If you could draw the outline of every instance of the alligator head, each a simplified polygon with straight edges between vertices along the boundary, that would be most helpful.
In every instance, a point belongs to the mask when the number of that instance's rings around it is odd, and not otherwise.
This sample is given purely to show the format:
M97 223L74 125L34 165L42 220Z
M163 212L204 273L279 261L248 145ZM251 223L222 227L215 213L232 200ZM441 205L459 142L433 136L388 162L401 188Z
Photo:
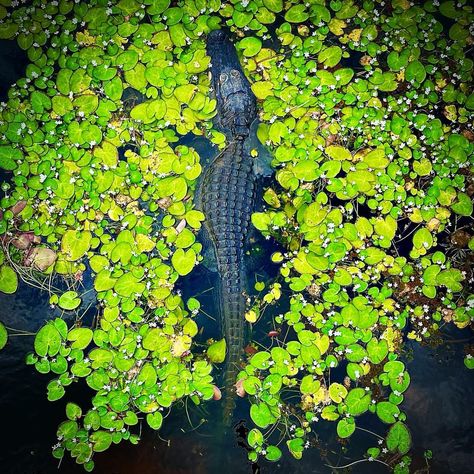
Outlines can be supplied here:
M207 44L207 52L211 59L212 69L211 67L212 85L216 95L218 113L216 119L216 125L225 132L235 138L242 139L248 136L250 132L250 126L256 115L256 100L251 90L250 85L241 68L234 46L225 32L220 29L209 33Z

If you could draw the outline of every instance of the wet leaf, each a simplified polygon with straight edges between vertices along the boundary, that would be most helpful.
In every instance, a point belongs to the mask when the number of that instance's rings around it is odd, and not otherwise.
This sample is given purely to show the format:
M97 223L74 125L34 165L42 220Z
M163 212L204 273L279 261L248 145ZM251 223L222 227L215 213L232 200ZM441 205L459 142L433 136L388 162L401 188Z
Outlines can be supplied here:
M76 308L81 304L81 300L78 296L77 292L73 291L67 291L60 296L59 299L58 303L61 308L65 310L72 310Z
M225 359L226 355L226 342L224 338L211 344L208 348L206 352L209 359L212 363L223 363Z
M41 328L35 336L34 345L35 350L38 355L43 357L48 355L49 356L54 356L58 353L61 346L61 337L59 332L56 328L52 323L48 323Z
M7 294L11 294L15 293L18 287L18 277L16 273L10 266L6 265L2 265L0 268L0 291Z
M8 334L6 329L3 323L0 322L0 350L1 350L6 346L8 339Z

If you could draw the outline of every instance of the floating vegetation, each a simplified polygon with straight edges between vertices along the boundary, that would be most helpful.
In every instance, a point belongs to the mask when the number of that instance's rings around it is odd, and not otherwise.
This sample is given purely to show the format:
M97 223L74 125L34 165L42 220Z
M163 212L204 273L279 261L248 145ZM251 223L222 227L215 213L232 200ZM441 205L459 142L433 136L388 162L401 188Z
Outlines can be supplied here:
M268 340L248 358L236 381L238 395L250 398L249 459L275 461L288 452L298 460L315 441L319 419L333 421L340 439L354 435L361 415L369 412L388 426L367 452L366 460L385 464L399 474L409 472L411 437L402 402L411 380L401 356L406 338L426 343L449 323L466 329L474 317L473 264L473 62L466 53L473 43L473 9L464 1L425 1L421 7L406 0L284 2L280 0L182 0L58 1L30 3L0 0L0 39L15 39L31 61L0 107L0 166L10 178L2 186L0 230L0 291L14 294L20 278L49 290L51 305L64 311L65 318L48 321L38 332L26 363L53 377L46 387L49 401L63 398L69 385L82 379L95 393L87 410L69 401L52 454L60 460L67 450L88 472L94 468L93 454L123 440L138 443L140 418L157 431L172 406L188 398L197 404L221 395L212 378L212 365L225 359L226 340L216 341L203 353L192 343L199 329L193 318L201 307L194 297L184 302L174 284L203 260L196 235L206 217L194 208L193 193L202 169L197 151L177 142L189 133L223 147L226 138L211 125L216 109L207 73L213 69L205 49L206 34L225 26L231 30L259 105L258 139L273 152L274 184L263 192L264 210L253 214L252 223L267 239L273 238L283 246L271 256L280 269L277 282L257 283L259 295L245 316L250 323L267 324L262 308L286 299L289 309L272 320ZM78 283L90 268L99 308L91 327L86 326L80 312L83 296ZM67 292L46 283L59 274L67 283ZM0 322L0 349L7 344L7 329ZM466 368L474 368L472 345L465 358Z

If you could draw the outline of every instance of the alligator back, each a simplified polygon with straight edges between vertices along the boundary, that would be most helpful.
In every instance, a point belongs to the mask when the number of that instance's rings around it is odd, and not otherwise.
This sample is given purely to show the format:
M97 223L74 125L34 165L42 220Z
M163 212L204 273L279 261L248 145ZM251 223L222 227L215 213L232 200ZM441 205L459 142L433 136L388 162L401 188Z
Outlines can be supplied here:
M227 345L226 368L223 393L224 401L224 423L230 423L235 403L235 394L234 385L238 374L246 336L246 322L244 317L246 301L244 293L247 289L246 274L244 260L244 247L250 224L250 220L254 202L256 185L252 159L244 149L244 141L235 140L217 157L204 173L200 191L200 206L206 216L205 226L213 244L216 257L219 277L218 294L220 310L219 318L222 332L226 340Z

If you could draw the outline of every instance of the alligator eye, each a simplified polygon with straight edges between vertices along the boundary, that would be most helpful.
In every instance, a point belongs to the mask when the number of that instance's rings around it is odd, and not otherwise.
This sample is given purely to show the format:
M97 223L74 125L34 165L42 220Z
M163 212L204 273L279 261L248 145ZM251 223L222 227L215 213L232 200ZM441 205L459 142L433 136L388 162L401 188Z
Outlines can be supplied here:
M239 77L239 73L236 69L232 69L230 74L231 74L232 77L235 78Z
M225 83L227 81L228 77L229 76L225 73L221 73L219 77L219 81L222 83Z

